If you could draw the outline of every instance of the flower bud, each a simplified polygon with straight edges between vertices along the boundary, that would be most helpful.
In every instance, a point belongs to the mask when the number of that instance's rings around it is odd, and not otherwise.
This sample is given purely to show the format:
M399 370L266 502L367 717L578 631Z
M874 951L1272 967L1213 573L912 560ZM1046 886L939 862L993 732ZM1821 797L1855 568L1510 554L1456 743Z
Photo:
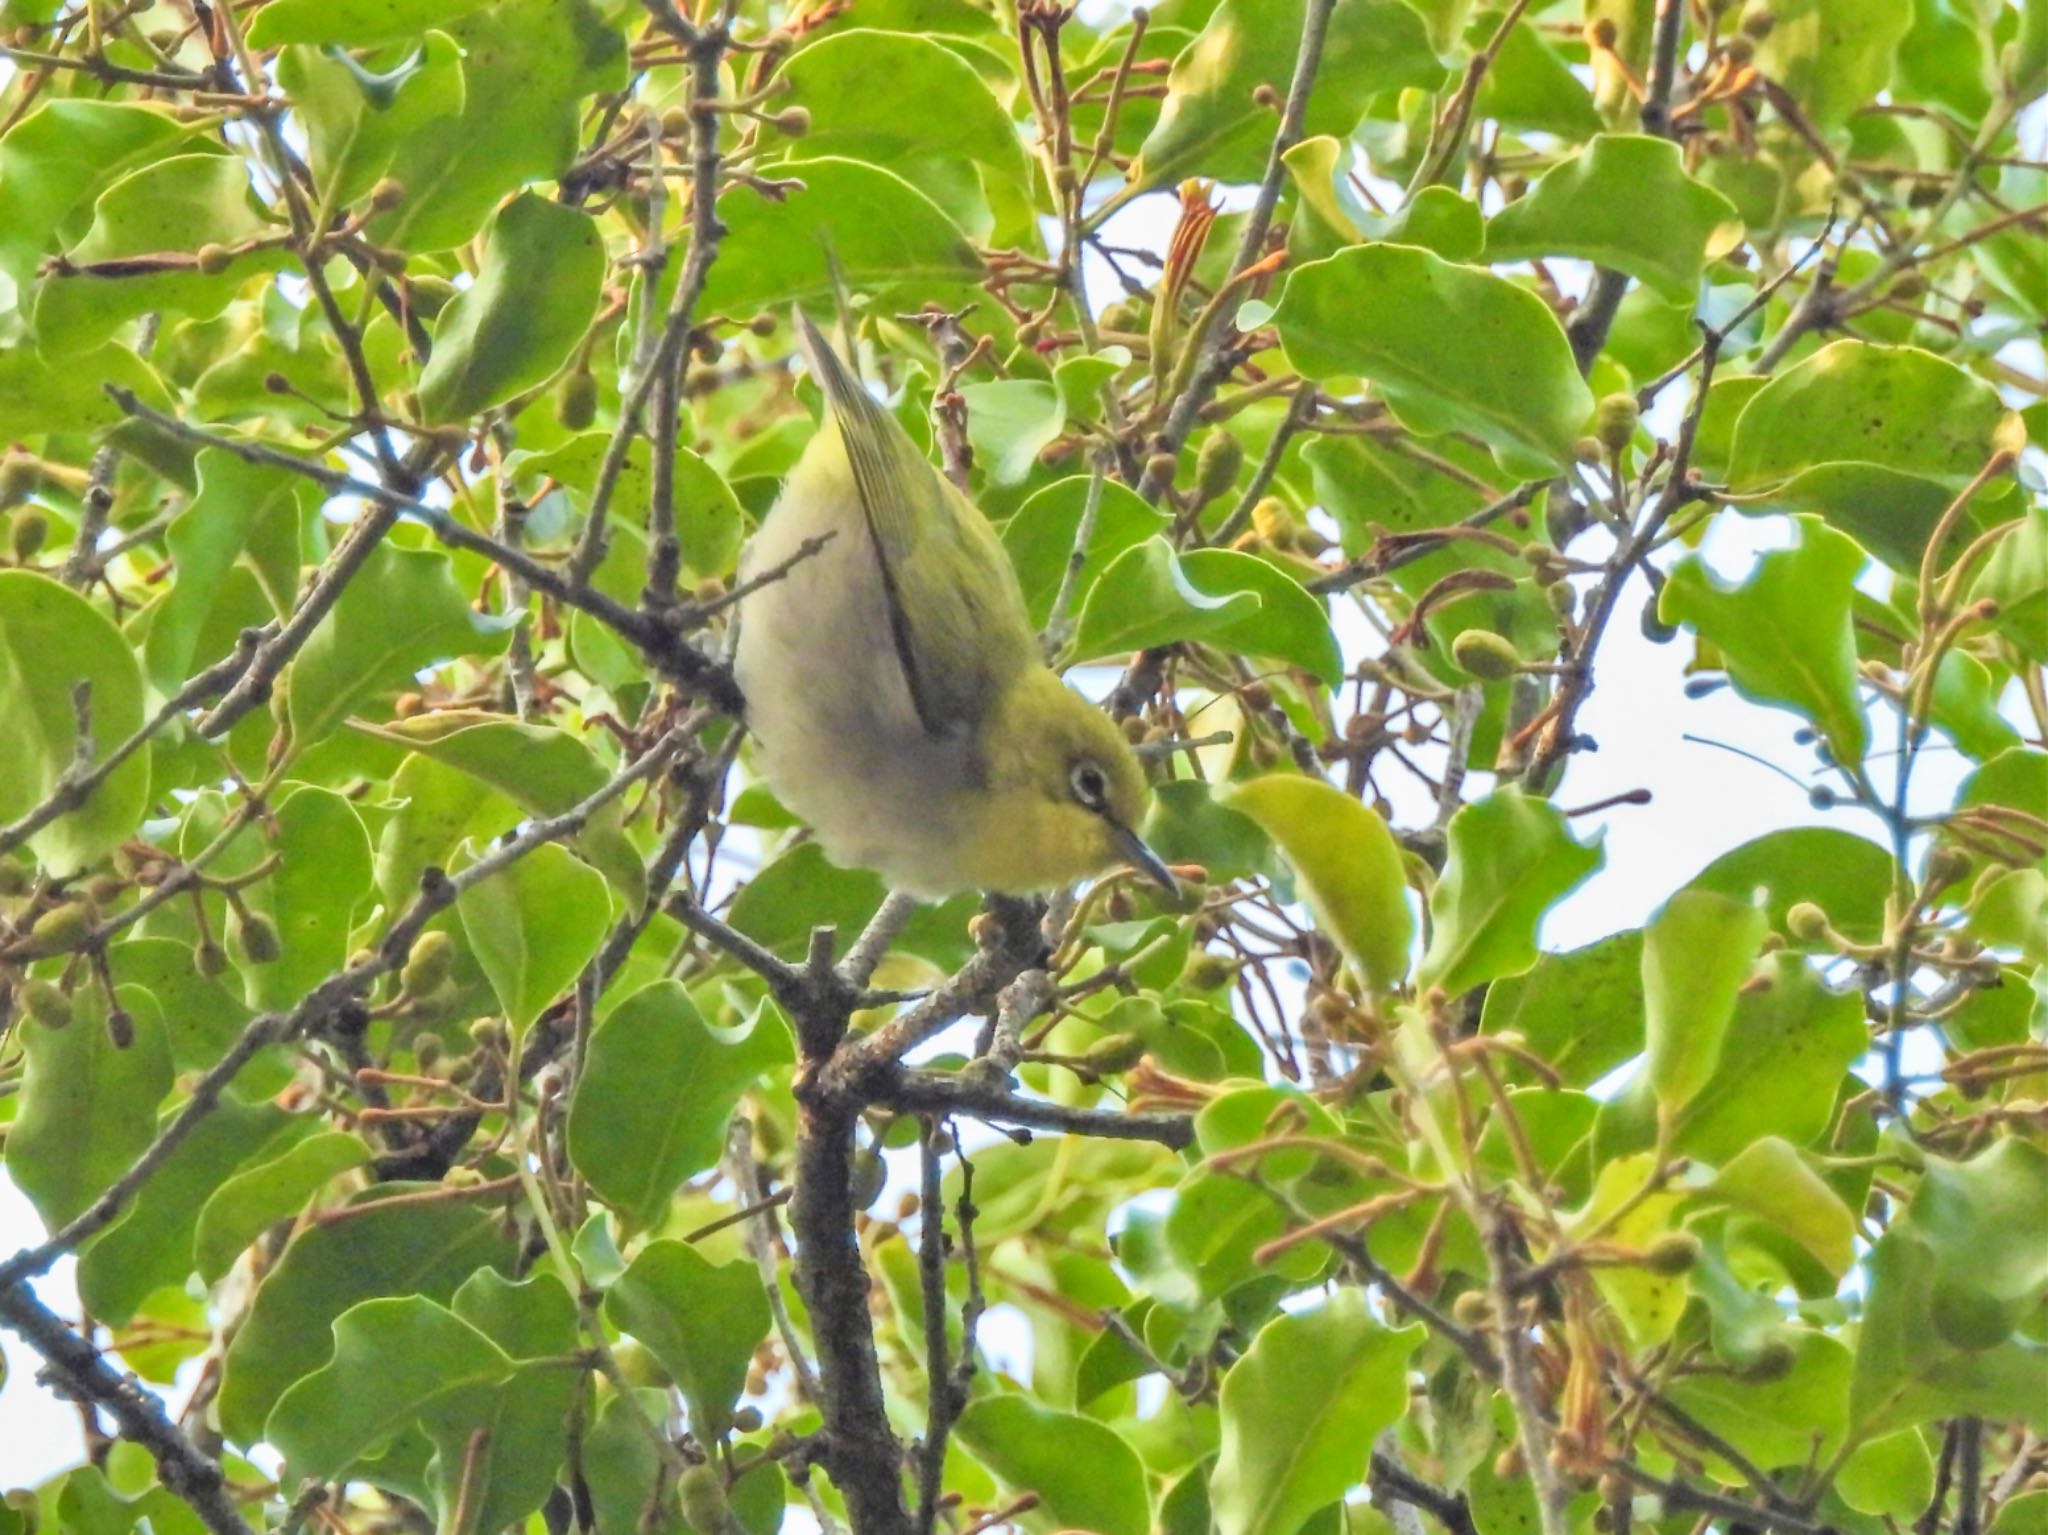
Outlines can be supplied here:
M1083 1061L1090 1070L1100 1075L1116 1075L1134 1068L1146 1053L1146 1042L1135 1032L1120 1032L1105 1036L1093 1042L1084 1053Z
M808 134L812 125L811 113L805 107L799 105L785 108L771 120L777 131L788 137L801 138Z
M1702 1254L1702 1245L1699 1238L1689 1231L1669 1231L1657 1237L1643 1253L1643 1265L1654 1273L1669 1276L1683 1275L1696 1266Z
M851 1196L856 1209L867 1209L879 1198L887 1182L887 1167L880 1155L870 1148L858 1148L853 1155L851 1165Z
M407 993L417 996L431 992L450 976L455 959L456 944L451 934L443 930L433 930L421 934L413 943L401 972L401 986Z
M84 901L69 901L50 909L37 918L30 930L30 941L36 953L45 955L63 952L75 947L90 931L92 924L92 910Z
M228 925L229 939L239 947L245 959L252 965L263 965L275 962L281 955L282 949L280 936L274 922L263 913L231 908Z
M1256 503L1251 512L1251 523L1256 533L1270 543L1283 544L1291 541L1297 530L1298 524L1284 502L1278 496L1266 496Z
M193 962L196 973L207 979L215 979L225 973L229 966L229 957L224 948L209 934L194 945Z
M1831 926L1826 912L1815 903L1802 901L1791 906L1786 913L1786 925L1789 932L1803 942L1816 943L1827 941Z
M201 245L195 256L195 263L200 274L211 276L225 273L233 261L232 253L223 245L216 243L209 243Z
M698 1535L723 1535L731 1516L731 1509L722 1476L716 1468L706 1463L689 1467L680 1477L677 1484L679 1502L686 1521Z
M1618 392L1603 397L1596 406L1594 435L1609 450L1619 452L1629 445L1640 421L1640 408L1633 394Z
M49 526L47 516L37 508L26 508L13 516L11 532L11 548L16 561L25 563L41 550L47 538Z
M589 427L594 420L598 399L598 384L588 369L578 368L564 375L558 384L555 395L555 413L557 421L568 430L581 431Z
M29 979L23 986L21 998L25 1011L40 1024L52 1029L61 1029L72 1023L73 1011L71 1000L55 983L41 979Z
M1205 439L1197 455L1194 488L1198 502L1205 503L1222 495L1232 488L1243 465L1244 455L1242 445L1235 436L1226 431L1215 430Z
M1476 628L1463 631L1453 640L1451 648L1453 658L1458 665L1475 677L1485 681L1501 680L1513 675L1522 667L1522 658L1511 642L1501 635L1490 630Z
M395 209L406 200L407 190L403 182L396 178L387 176L379 180L373 187L370 194L370 205L376 212L387 212Z

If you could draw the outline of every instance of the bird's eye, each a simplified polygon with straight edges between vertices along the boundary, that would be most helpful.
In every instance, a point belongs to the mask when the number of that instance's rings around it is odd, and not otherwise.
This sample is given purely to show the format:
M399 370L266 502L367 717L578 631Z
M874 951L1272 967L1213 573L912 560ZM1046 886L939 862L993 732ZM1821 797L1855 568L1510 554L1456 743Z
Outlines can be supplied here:
M1092 762L1083 761L1075 764L1071 772L1070 783L1077 801L1089 810L1099 810L1105 807L1107 788L1106 779L1101 769Z

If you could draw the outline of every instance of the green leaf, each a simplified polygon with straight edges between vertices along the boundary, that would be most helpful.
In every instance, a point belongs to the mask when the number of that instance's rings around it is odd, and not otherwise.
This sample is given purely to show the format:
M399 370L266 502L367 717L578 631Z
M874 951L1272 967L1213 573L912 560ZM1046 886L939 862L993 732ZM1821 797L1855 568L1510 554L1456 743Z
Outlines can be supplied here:
M1423 1339L1419 1327L1390 1332L1374 1320L1362 1290L1346 1288L1312 1310L1280 1315L1260 1329L1243 1357L1226 1373L1221 1390L1222 1449L1209 1485L1219 1535L1294 1535L1314 1513L1336 1501L1364 1478L1374 1439L1407 1410L1406 1360Z
M2000 603L1996 628L2035 662L2048 666L2048 509L2037 505L2026 512L2022 526L2000 538L1969 592L1972 601L1990 599Z
M1769 1222L1793 1238L1839 1281L1854 1260L1856 1220L1838 1194L1812 1169L1794 1146L1776 1135L1767 1135L1742 1148L1700 1192L1699 1199L1735 1207Z
M342 794L308 785L295 788L279 802L275 813L276 839L272 844L253 832L238 838L231 857L223 859L223 873L275 853L281 860L276 871L243 891L245 905L275 923L282 950L275 962L245 966L248 1001L256 1008L285 1008L347 963L356 903L371 887L371 852L368 835L354 806Z
M173 1064L180 1070L202 1070L213 1065L235 1040L252 1015L243 1000L240 977L231 973L216 979L197 974L191 943L169 938L129 938L109 950L109 965L119 981L138 986L152 995L162 1013ZM253 1083L266 1067L253 1062L235 1085L254 1094ZM275 1071L283 1050L272 1052L266 1064ZM282 1077L270 1077L268 1081L282 1086Z
M1688 888L1671 897L1643 931L1642 976L1649 1081L1663 1111L1669 1114L1688 1103L1713 1075L1740 988L1749 976L1769 926L1765 914L1751 904L1707 891Z
M1066 477L1032 494L1002 528L1002 541L1017 574L1031 622L1040 627L1047 621L1068 565L1089 494L1090 476ZM1070 618L1085 605L1086 598L1112 563L1123 553L1166 531L1172 519L1147 505L1127 486L1105 479L1089 544L1075 584Z
M1046 1513L1062 1526L1109 1535L1149 1535L1152 1510L1142 1463L1127 1441L1108 1426L1088 1418L1043 1407L1025 1395L1005 1393L976 1400L960 1415L956 1431L961 1441L1007 1487L1018 1493L1036 1492Z
M453 300L439 318L431 357L417 386L424 418L431 422L463 421L549 379L569 360L588 329L600 301L607 271L604 243L595 221L586 213L527 191L500 209L484 232L484 254L474 281Z
M1924 1511L1932 1497L1935 1483L1934 1464L1920 1435L1912 1430L1904 1430L1868 1441L1842 1465L1834 1486L1843 1501L1859 1512L1907 1520Z
M1866 1261L1869 1289L1856 1339L1851 1388L1851 1419L1857 1439L1867 1439L1941 1418L1978 1415L2004 1421L2018 1416L2039 1432L2048 1426L2048 1400L2039 1387L2048 1370L2048 1348L2015 1337L1976 1348L1959 1348L1937 1324L1937 1283L1946 1258L1925 1235L1907 1225L1887 1232L1874 1245ZM1947 1315L1950 1332L1966 1329L1975 1319L1952 1295ZM1981 1337L1996 1330L1998 1312L1994 1312Z
M107 1187L122 1175L156 1136L156 1106L172 1086L172 1067L162 1022L152 998L137 987L121 987L117 995L133 1021L133 1041L123 1050L109 1038L103 992L89 982L72 993L73 1021L59 1030L25 1018L17 1027L24 1058L20 1106L6 1141L6 1165L11 1178L52 1232L85 1211Z
M1677 304L1695 300L1705 262L1733 245L1742 232L1736 209L1726 198L1686 175L1678 145L1665 139L1636 135L1598 134L1581 151L1547 171L1526 195L1505 207L1487 225L1485 259L1491 264L1566 255L1592 261L1637 278Z
M1508 786L1459 810L1448 825L1448 862L1429 900L1431 938L1416 975L1417 989L1439 987L1454 998L1483 983L1528 970L1538 959L1537 932L1544 914L1604 862L1601 847L1576 841L1561 813L1548 802Z
M293 46L278 55L277 82L290 94L296 119L305 131L314 190L323 206L344 207L369 193L408 141L437 131L436 121L461 110L464 86L459 50L445 32L424 33L419 49L390 73L373 75L336 46Z
M309 639L289 670L289 714L294 737L301 742L317 741L379 693L409 687L422 669L453 657L494 653L503 644L505 624L480 618L455 583L449 559L443 554L395 548L386 542L375 550ZM391 622L394 612L406 615L403 625Z
M720 200L720 215L729 226L701 306L703 311L747 314L833 294L831 252L852 290L873 291L910 286L927 297L934 286L977 282L982 264L961 229L925 194L886 169L854 160L826 157L779 165L775 175L801 183L780 200L770 200L742 186ZM671 281L659 293L664 304Z
M1286 572L1256 556L1232 550L1202 549L1180 554L1162 537L1152 537L1122 553L1093 585L1083 606L1069 650L1075 660L1096 658L1183 641L1198 640L1293 663L1332 683L1342 675L1343 662L1322 603Z
M682 1390L690 1408L692 1430L702 1439L714 1439L730 1428L732 1408L744 1388L752 1353L769 1332L773 1319L759 1275L750 1259L715 1265L682 1241L662 1240L647 1245L605 1296L606 1317L622 1331L631 1334L655 1356Z
M1398 985L1407 973L1414 928L1402 854L1384 820L1375 811L1324 781L1303 776L1272 774L1243 785L1230 793L1227 807L1250 817L1272 838L1294 870L1319 930L1333 938L1374 987L1385 991Z
M79 1295L96 1319L114 1327L126 1324L156 1288L181 1285L193 1268L193 1236L203 1203L219 1183L249 1158L273 1154L309 1134L313 1122L270 1104L242 1104L229 1099L216 1107L171 1154L113 1225L91 1242L79 1260Z
M870 872L833 866L816 844L806 842L784 852L747 882L735 899L728 915L734 928L781 955L802 955L815 926L835 926L842 942L850 942L886 900L887 890L880 878ZM962 930L975 909L974 897L956 897L940 905L920 907L893 946L895 951L912 954L949 970L966 960L972 949Z
M384 1184L353 1203L346 1219L302 1229L258 1289L243 1324L228 1347L218 1403L222 1427L232 1440L250 1446L265 1437L265 1421L288 1388L323 1365L333 1353L332 1324L354 1305L370 1298L393 1296L444 1303L478 1268L509 1268L516 1255L491 1215L472 1205L446 1201L377 1207L378 1197L407 1191L404 1184Z
M24 290L34 281L39 263L82 236L83 215L107 184L149 162L164 157L193 138L194 131L157 106L76 98L49 100L0 137L0 269Z
M441 1305L418 1294L365 1300L337 1317L333 1326L334 1347L328 1362L287 1389L269 1416L265 1436L284 1454L294 1477L337 1478L435 1403L454 1393L502 1382L512 1371L512 1361L485 1335Z
M760 1075L793 1060L793 1045L778 1013L765 1006L748 1024L728 1030L707 1023L680 983L664 980L645 987L604 1017L592 1033L586 1065L576 1084L568 1113L567 1142L571 1160L593 1190L633 1227L657 1226L681 1182L714 1165L722 1152L727 1124L738 1099Z
M217 1182L199 1211L193 1238L194 1267L207 1284L219 1282L240 1255L274 1223L295 1213L319 1190L339 1174L368 1163L371 1149L356 1135L340 1131L322 1131L282 1145L273 1141L233 1175Z
M1292 0L1284 9L1225 0L1211 12L1201 33L1172 63L1166 99L1130 173L1131 189L1158 187L1195 175L1228 182L1255 182L1264 170L1272 134L1273 112L1253 97L1263 85L1285 98L1293 78L1306 6ZM1373 95L1398 87L1436 88L1446 75L1417 13L1394 0L1339 0L1329 17L1324 48L1304 119L1303 134L1349 136Z
M240 156L193 152L149 163L110 184L95 202L93 225L64 255L74 265L168 255L167 269L108 278L88 272L62 272L42 281L34 305L34 328L39 346L51 358L104 343L125 322L153 310L209 318L220 313L254 274L281 266L287 258L279 249L238 254L225 272L202 273L190 256L207 243L231 246L269 231L251 196L247 165Z
M1274 319L1289 365L1311 377L1355 375L1369 379L1408 428L1424 434L1467 431L1489 444L1515 472L1541 473L1567 462L1594 404L1562 330L1538 295L1490 272L1448 263L1425 250L1369 244L1299 268L1289 278Z
M1767 959L1755 981L1740 995L1713 1074L1692 1097L1669 1111L1669 1150L1721 1167L1763 1136L1776 1135L1796 1146L1812 1145L1829 1125L1842 1075L1868 1048L1857 994L1832 992L1798 956L1780 951ZM1604 1105L1598 1138L1604 1155L1650 1142L1654 1133L1644 1110L1651 1097L1646 1073L1618 1098Z
M501 0L476 8L462 0L463 10L442 6L435 24L462 49L462 94L448 112L401 140L386 172L405 190L402 203L372 219L368 232L377 242L419 253L467 243L503 196L532 181L553 178L569 167L579 150L583 97L625 87L628 65L625 38L604 22L587 0Z
M86 600L51 578L23 570L0 571L0 713L9 723L0 734L0 823L11 822L43 803L78 757L77 689L87 685L94 763L102 762L143 724L143 685L134 655L113 625ZM57 818L29 839L28 846L53 875L68 875L90 865L129 836L141 822L149 797L148 755L138 752L107 776L81 807Z
M1476 103L1476 113L1512 129L1548 133L1568 141L1585 140L1598 133L1604 124L1590 92L1555 47L1545 40L1534 20L1526 18L1511 29L1481 81Z
M127 420L126 414L105 391L108 384L123 388L160 408L168 404L163 384L145 363L128 347L113 344L65 353L54 363L32 348L23 345L0 348L0 435L16 441L56 432L97 432Z
M1052 383L1041 379L1014 378L961 384L957 390L967 406L967 431L975 463L995 486L1015 485L1026 479L1037 465L1039 452L1058 437L1065 424L1064 404Z
M1729 469L1730 490L1774 508L1817 513L1897 569L1916 572L1927 537L1946 506L1992 455L2006 409L1995 388L1956 365L1917 348L1844 340L1831 344L1775 378L1748 400L1735 424Z
M1756 67L1785 90L1814 125L1825 131L1841 127L1851 115L1882 96L1891 77L1895 51L1913 24L1913 0L1788 0L1772 7L1773 25L1756 50Z
M1624 1248L1644 1249L1674 1228L1683 1195L1667 1189L1643 1194L1644 1185L1655 1175L1657 1155L1648 1152L1611 1160L1599 1169L1591 1198L1572 1223L1575 1229L1603 1228L1604 1239ZM1661 1273L1645 1266L1596 1267L1591 1276L1602 1297L1620 1318L1632 1342L1639 1347L1652 1347L1670 1338L1687 1305L1687 1285L1684 1276Z
M1891 855L1884 847L1868 839L1833 827L1789 827L1757 837L1717 857L1689 882L1689 888L1714 891L1739 901L1760 901L1774 931L1790 939L1785 916L1792 905L1809 901L1825 910L1836 930L1861 943L1879 940L1892 875Z
M1794 547L1762 555L1744 584L1731 589L1714 578L1700 556L1689 557L1674 568L1660 598L1659 611L1665 622L1692 628L1720 652L1735 690L1752 701L1787 708L1812 722L1826 738L1836 761L1851 767L1861 765L1869 730L1858 696L1856 654L1851 612L1855 579L1865 563L1863 552L1853 540L1814 517L1799 517Z
M828 155L885 167L925 190L962 224L989 227L988 202L1022 211L1021 190L1029 172L1013 120L978 73L957 51L909 30L884 32L869 24L858 30L824 34L790 58L780 75L791 86L789 100L811 111L811 130L798 146L804 159ZM982 178L960 174L962 160L981 170ZM984 195L982 180L995 184L1002 195Z
M591 747L568 731L474 711L450 709L382 725L355 725L365 734L402 745L498 792L530 815L546 818L562 815L603 787L611 775ZM570 843L634 907L644 901L646 878L641 856L624 831L624 809L615 802L598 810Z
M298 547L308 480L284 470L251 464L225 449L205 448L195 462L200 490L164 534L176 576L163 602L155 609L143 651L150 682L165 696L177 692L195 667L217 658L197 656L197 644L220 600L222 581L245 555L255 565L264 549L289 550L295 585ZM269 594L288 605L295 592L289 589Z
M1786 1466L1803 1464L1818 1440L1824 1455L1840 1445L1847 1426L1850 1359L1846 1348L1830 1335L1802 1330L1777 1333L1778 1341L1790 1351L1789 1366L1774 1378L1746 1379L1734 1372L1700 1372L1670 1384L1669 1398L1759 1465Z
M273 0L256 14L248 29L248 43L257 49L285 44L303 44L360 47L411 40L483 6L489 0Z
M603 877L556 843L543 843L502 871L460 891L456 905L468 941L516 1035L522 1034L571 985L602 942L610 922L611 902Z
M1531 970L1489 985L1481 1016L1481 1030L1489 1035L1512 1031L1521 1035L1534 1055L1554 1069L1564 1087L1588 1087L1643 1048L1642 930L1628 929L1576 950L1543 955ZM1500 1057L1496 1068L1521 1079L1528 1074L1508 1057Z
M674 512L686 569L701 576L730 574L743 539L746 520L733 491L719 471L687 446L676 446ZM637 438L623 459L610 503L612 527L607 554L592 578L595 587L630 605L638 601L645 570L645 540L634 520L642 517L652 495L649 447ZM585 511L613 434L608 431L583 432L544 452L519 451L507 457L507 471L522 488L536 494L548 480L565 491L578 512Z

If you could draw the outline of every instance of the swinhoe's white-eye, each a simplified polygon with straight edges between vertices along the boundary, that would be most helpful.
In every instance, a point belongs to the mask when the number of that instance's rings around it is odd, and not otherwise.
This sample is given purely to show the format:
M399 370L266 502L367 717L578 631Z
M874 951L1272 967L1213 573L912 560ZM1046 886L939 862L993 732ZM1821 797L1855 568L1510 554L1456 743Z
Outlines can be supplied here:
M1012 567L990 523L938 472L799 310L796 322L805 355L826 402L825 418L745 553L741 579L795 558L808 540L830 534L822 549L741 600L735 665L762 774L784 804L807 822L834 863L877 871L896 889L927 899L978 889L1016 894L1051 889L1129 862L1171 891L1174 877L1134 831L1147 791L1139 763L1116 725L1044 665Z

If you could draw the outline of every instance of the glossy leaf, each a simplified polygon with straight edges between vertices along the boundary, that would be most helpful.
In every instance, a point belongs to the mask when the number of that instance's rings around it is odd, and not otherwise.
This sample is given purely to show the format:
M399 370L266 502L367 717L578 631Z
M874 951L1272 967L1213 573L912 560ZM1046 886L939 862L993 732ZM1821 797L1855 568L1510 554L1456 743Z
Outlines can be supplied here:
M1547 802L1506 787L1459 810L1448 826L1449 858L1429 901L1430 939L1415 978L1418 988L1436 986L1455 997L1484 982L1525 972L1537 959L1536 935L1544 913L1596 870L1604 860L1600 847L1577 842L1562 815Z
M1493 273L1455 265L1411 246L1362 246L1300 268L1290 276L1274 320L1290 365L1311 376L1356 374L1370 381L1407 425L1419 433L1470 432L1495 449L1513 470L1538 473L1567 461L1594 405L1556 320L1538 296Z
M754 1265L749 1259L715 1265L684 1242L663 1240L647 1245L609 1289L604 1306L609 1320L648 1349L676 1381L690 1406L692 1431L707 1437L722 1434L729 1428L732 1408L744 1387L752 1354L772 1326L769 1303Z
M1003 545L1017 573L1031 622L1042 626L1048 618L1071 557L1089 493L1087 476L1070 476L1032 494L1006 522L1002 530ZM1171 522L1167 515L1145 505L1132 489L1112 481L1103 482L1093 532L1076 581L1070 619L1079 613L1088 595L1114 561L1125 552L1166 531Z
M611 902L603 877L557 844L543 844L508 868L460 891L457 907L468 942L517 1036L571 986L602 941L610 923Z
M368 1162L370 1148L356 1135L339 1131L325 1131L266 1147L232 1176L219 1180L200 1207L193 1236L194 1263L202 1279L215 1283L229 1270L236 1258L272 1224L297 1212L310 1197L339 1174Z
M1761 556L1748 580L1732 589L1714 578L1697 555L1682 562L1671 573L1658 607L1665 622L1689 626L1716 647L1738 692L1755 701L1789 709L1811 721L1826 738L1836 760L1850 766L1861 764L1869 731L1858 696L1855 646L1850 615L1853 584L1865 561L1854 541L1813 517L1797 518L1795 546Z
M1748 977L1768 928L1765 914L1751 904L1694 888L1674 895L1643 930L1642 971L1649 1080L1661 1106L1668 1114L1689 1103L1714 1073L1740 989Z
M313 1225L299 1233L262 1284L227 1353L218 1403L223 1428L237 1443L252 1444L265 1436L265 1422L281 1397L296 1382L320 1368L333 1354L332 1324L358 1302L383 1296L444 1303L479 1268L510 1266L515 1254L487 1213L472 1205L446 1201L376 1208L375 1195L355 1202L367 1206L338 1223ZM405 1186L385 1184L376 1193L402 1193Z
M26 570L0 571L0 712L10 723L0 734L0 822L10 822L31 812L51 794L78 756L79 718L77 693L84 686L95 763L102 762L143 724L143 683L132 652L110 622L91 604L56 581ZM149 793L148 756L136 753L112 771L80 807L54 819L27 843L54 874L67 874L87 866L128 836L142 819Z
M1311 1310L1280 1316L1261 1328L1246 1353L1225 1378L1220 1400L1223 1430L1221 1454L1210 1481L1210 1494L1220 1535L1289 1535L1364 1477L1375 1436L1403 1416L1407 1406L1405 1363L1422 1338L1419 1329L1388 1331L1373 1319L1361 1292L1348 1288Z
M1950 362L1918 349L1840 340L1779 375L1748 400L1735 424L1729 469L1731 488L1770 507L1817 513L1898 569L1917 572L1922 550L1944 508L1991 456L2007 411L1994 388Z
M1047 1408L1020 1394L999 1394L976 1400L961 1414L956 1431L961 1441L1007 1486L1017 1492L1037 1492L1045 1511L1064 1526L1114 1535L1146 1535L1151 1526L1150 1503L1143 1468L1135 1452L1114 1430L1095 1420Z
M1234 0L1224 0L1212 10L1200 35L1174 60L1165 103L1131 173L1132 185L1153 188L1195 173L1227 181L1253 181L1264 170L1272 113L1253 98L1262 85L1284 97L1293 79L1304 7L1275 12ZM1375 92L1405 86L1433 88L1446 77L1419 16L1394 0L1339 0L1331 15L1315 87L1308 100L1304 132L1348 136Z
M52 1232L86 1210L104 1189L122 1175L156 1136L156 1106L172 1085L172 1065L160 1015L149 995L131 986L118 994L132 1021L133 1040L123 1049L110 1038L104 999L98 989L84 985L73 994L71 1023L59 1030L26 1019L18 1028L24 1059L20 1106L6 1142L8 1174Z
M1675 303L1688 303L1696 297L1705 260L1722 253L1741 234L1738 214L1729 200L1686 175L1677 146L1667 140L1637 135L1599 134L1577 155L1548 171L1525 196L1500 211L1486 226L1486 258L1493 263L1559 255L1579 257L1636 277Z
M431 358L419 381L421 407L428 421L464 420L546 380L565 364L583 338L599 302L605 276L605 252L598 226L587 214L526 192L502 207L486 230L483 258L475 280L442 313Z
M569 1112L568 1145L571 1159L595 1192L633 1226L656 1226L682 1181L715 1164L722 1151L727 1123L738 1098L760 1075L794 1058L789 1033L777 1014L764 1008L749 1024L727 1030L707 1023L680 984L661 980L633 995L602 1019L592 1035L588 1061L576 1085Z
M1484 1033L1519 1033L1536 1057L1554 1069L1565 1086L1588 1087L1641 1049L1643 1041L1642 929L1627 929L1581 948L1542 956L1530 971L1494 983L1487 990L1480 1023ZM1516 1072L1514 1062L1502 1061L1500 1069Z
M1322 780L1290 775L1270 775L1239 787L1229 795L1228 807L1250 817L1271 837L1294 870L1319 928L1333 937L1376 988L1391 989L1406 976L1414 928L1402 854L1385 822L1376 812Z

